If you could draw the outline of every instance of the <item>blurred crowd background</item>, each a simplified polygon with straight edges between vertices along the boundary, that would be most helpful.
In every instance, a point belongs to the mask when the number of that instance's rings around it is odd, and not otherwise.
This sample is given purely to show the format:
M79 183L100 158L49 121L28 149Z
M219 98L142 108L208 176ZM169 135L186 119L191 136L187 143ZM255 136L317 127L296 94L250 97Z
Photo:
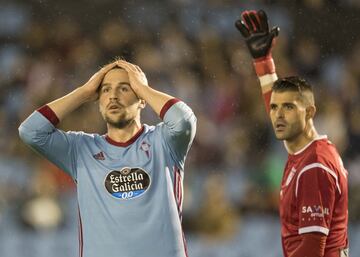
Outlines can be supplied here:
M76 188L69 177L25 146L19 139L17 129L20 123L38 107L67 93L86 82L100 67L118 56L139 65L146 74L151 86L180 98L191 106L198 118L198 131L186 163L184 217L183 223L191 257L231 257L281 256L280 228L277 210L280 180L287 155L282 143L275 140L262 100L259 84L253 69L250 56L240 35L233 24L244 9L265 9L272 24L280 26L281 31L273 53L279 76L301 75L314 85L318 110L315 124L321 134L326 134L337 147L349 172L350 255L357 256L360 252L360 34L360 0L237 1L233 0L154 0L150 1L82 0L73 1L39 0L0 0L0 257L78 256ZM76 111L60 124L63 130L82 130L87 132L106 133L105 125L98 112L97 103L89 103ZM143 121L149 125L161 122L148 107L143 114Z

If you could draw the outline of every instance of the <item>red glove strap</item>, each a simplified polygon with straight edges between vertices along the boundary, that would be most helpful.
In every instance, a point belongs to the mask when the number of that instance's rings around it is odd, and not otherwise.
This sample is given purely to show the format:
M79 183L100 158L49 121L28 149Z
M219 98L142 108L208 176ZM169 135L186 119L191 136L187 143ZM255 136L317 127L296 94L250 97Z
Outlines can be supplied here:
M263 75L275 73L275 65L273 59L271 55L268 56L264 58L255 59L254 61L254 65L257 76L263 76Z

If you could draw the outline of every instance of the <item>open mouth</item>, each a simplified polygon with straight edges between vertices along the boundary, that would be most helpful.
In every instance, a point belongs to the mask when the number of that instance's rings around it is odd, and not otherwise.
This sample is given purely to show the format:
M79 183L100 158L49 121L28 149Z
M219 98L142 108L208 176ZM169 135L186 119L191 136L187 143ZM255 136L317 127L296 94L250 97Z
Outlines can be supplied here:
M282 122L275 122L275 128L277 131L281 131L285 129L286 128L286 124Z
M109 110L119 110L123 108L123 106L118 104L113 104L109 106L108 109Z

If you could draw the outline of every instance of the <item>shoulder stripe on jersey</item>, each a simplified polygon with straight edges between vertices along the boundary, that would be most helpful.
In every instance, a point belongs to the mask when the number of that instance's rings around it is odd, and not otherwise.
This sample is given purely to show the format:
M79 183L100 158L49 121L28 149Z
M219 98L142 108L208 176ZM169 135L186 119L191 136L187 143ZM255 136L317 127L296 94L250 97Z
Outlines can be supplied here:
M183 194L182 179L180 171L177 167L174 167L174 195L178 210L178 211L181 216L182 210L182 205L183 201L182 196Z
M320 163L313 163L306 166L300 171L298 176L297 179L296 183L295 196L297 197L298 192L298 188L299 180L302 174L305 172L314 168L320 168L329 173L334 177L336 181L336 185L338 189L340 194L341 194L341 190L338 182L338 178L335 172L330 169L322 164Z
M174 196L178 211L179 215L180 223L182 220L182 207L183 199L182 194L183 196L183 190L181 173L180 169L174 166L174 170L173 168L174 174ZM185 254L186 257L188 257L187 246L186 240L184 234L184 232L181 225L182 232L182 236Z
M174 176L173 183L174 183L173 187L174 193L174 198L177 205L178 210L179 212L179 207L177 203L177 190L178 192L177 185L178 187L177 180L177 171L176 167L173 168Z
M298 233L301 234L313 232L320 232L326 235L330 234L329 233L329 229L324 227L318 226L308 226L310 227L305 227L299 228Z
M80 211L79 205L78 207L79 225L79 233L78 231L79 235L79 257L83 257L83 236L82 221Z
M346 180L348 176L348 173L346 169L345 170L343 162L342 160L340 156L339 155L338 160L340 164L340 170L343 175L345 178Z
M186 240L184 235L184 231L182 229L182 235L184 247L185 255L187 257L189 257L188 253Z

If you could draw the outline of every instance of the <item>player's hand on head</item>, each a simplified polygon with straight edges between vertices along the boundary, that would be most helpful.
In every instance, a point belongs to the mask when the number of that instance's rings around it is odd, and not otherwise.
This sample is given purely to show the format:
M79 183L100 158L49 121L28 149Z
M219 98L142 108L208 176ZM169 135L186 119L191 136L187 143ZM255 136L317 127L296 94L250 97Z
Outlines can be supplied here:
M271 49L274 43L274 38L278 36L279 31L279 27L273 27L270 31L269 27L268 20L266 13L262 10L257 11L244 11L241 15L241 19L238 19L235 24L236 27L240 32L244 38L248 48L253 58L256 59L263 58L271 55Z
M116 63L118 67L122 68L127 71L129 78L130 85L137 95L139 91L140 90L144 87L148 87L148 82L145 73L141 70L139 66L133 64L125 61L123 60L117 60Z
M103 67L90 78L82 87L87 95L87 97L89 101L93 101L97 100L99 96L98 91L98 89L106 73L118 65L114 62L113 62Z

